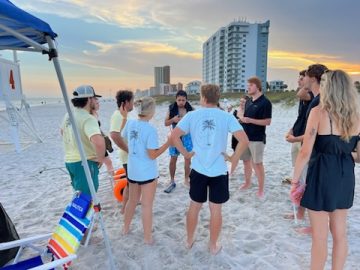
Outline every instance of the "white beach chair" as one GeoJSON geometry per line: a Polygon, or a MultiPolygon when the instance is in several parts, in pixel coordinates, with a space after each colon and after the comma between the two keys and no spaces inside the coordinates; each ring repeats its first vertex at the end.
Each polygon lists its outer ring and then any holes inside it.
{"type": "MultiPolygon", "coordinates": [[[[16,247],[20,247],[16,256],[12,263],[12,264],[0,268],[2,270],[13,270],[34,269],[38,270],[51,269],[59,267],[63,269],[67,269],[71,263],[76,257],[76,253],[85,234],[88,229],[91,233],[93,222],[92,222],[95,212],[90,197],[82,194],[78,193],[67,207],[61,218],[59,223],[53,233],[35,236],[0,244],[0,250],[6,250],[16,247]],[[21,253],[25,247],[29,247],[36,251],[39,255],[26,260],[20,261],[21,253]],[[43,248],[34,245],[36,243],[47,240],[48,240],[47,247],[43,248]]],[[[88,234],[86,246],[90,238],[90,234],[88,234]]]]}

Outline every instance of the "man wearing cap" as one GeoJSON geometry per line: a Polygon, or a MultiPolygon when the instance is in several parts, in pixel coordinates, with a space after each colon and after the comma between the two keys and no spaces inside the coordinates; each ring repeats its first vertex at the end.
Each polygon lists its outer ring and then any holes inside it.
{"type": "MultiPolygon", "coordinates": [[[[98,123],[95,117],[90,114],[90,111],[94,108],[96,99],[101,96],[95,94],[93,87],[86,85],[82,85],[75,89],[73,93],[73,97],[71,101],[74,106],[74,119],[79,131],[80,136],[85,152],[95,189],[97,191],[99,184],[98,176],[99,172],[99,166],[103,161],[105,153],[105,142],[100,130],[98,123]]],[[[90,195],[90,190],[88,186],[84,169],[82,165],[81,158],[68,114],[66,114],[62,123],[61,130],[63,140],[65,155],[65,164],[71,178],[71,183],[74,189],[90,195]]]]}

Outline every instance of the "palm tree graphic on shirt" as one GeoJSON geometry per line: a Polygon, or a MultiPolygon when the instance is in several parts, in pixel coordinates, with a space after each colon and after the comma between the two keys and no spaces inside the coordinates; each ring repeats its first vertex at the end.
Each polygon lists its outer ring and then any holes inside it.
{"type": "Polygon", "coordinates": [[[132,141],[132,146],[133,150],[132,153],[135,154],[136,154],[135,148],[137,139],[138,139],[139,133],[138,135],[138,131],[134,130],[133,129],[130,133],[130,141],[132,141]]]}
{"type": "Polygon", "coordinates": [[[210,132],[211,134],[212,130],[214,130],[216,125],[215,124],[214,120],[210,119],[211,120],[204,120],[202,124],[202,130],[206,132],[207,136],[207,144],[208,146],[212,145],[210,143],[210,132]]]}

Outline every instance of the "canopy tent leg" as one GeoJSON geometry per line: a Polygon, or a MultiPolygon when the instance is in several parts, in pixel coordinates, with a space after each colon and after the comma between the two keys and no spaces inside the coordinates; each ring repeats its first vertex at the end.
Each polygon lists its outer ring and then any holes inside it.
{"type": "MultiPolygon", "coordinates": [[[[91,194],[93,200],[94,206],[99,206],[98,210],[98,216],[100,223],[104,239],[107,252],[109,258],[110,268],[114,270],[116,269],[112,253],[110,242],[106,233],[105,226],[100,207],[100,203],[97,197],[96,193],[91,176],[90,171],[85,154],[84,148],[80,138],[78,127],[76,125],[73,114],[68,97],[65,83],[57,55],[52,58],[57,75],[66,107],[73,130],[78,147],[85,173],[88,184],[91,194]]],[[[45,36],[48,43],[50,50],[56,50],[54,43],[50,36],[45,36]]]]}

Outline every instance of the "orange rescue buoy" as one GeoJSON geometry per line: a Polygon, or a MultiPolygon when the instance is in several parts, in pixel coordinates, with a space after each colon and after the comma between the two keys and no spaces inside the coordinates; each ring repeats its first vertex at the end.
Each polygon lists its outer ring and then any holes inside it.
{"type": "Polygon", "coordinates": [[[114,195],[116,199],[120,202],[124,201],[123,200],[123,194],[124,190],[127,185],[127,178],[118,180],[114,187],[114,195]]]}

